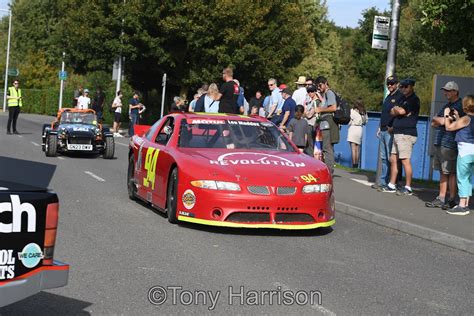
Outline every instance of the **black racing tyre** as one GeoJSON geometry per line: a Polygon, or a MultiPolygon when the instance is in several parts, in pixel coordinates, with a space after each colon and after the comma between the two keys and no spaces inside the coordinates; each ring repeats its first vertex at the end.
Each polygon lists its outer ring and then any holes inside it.
{"type": "Polygon", "coordinates": [[[135,167],[134,158],[132,154],[129,159],[128,169],[127,176],[127,183],[128,195],[131,200],[136,200],[136,185],[134,179],[134,169],[135,167]]]}
{"type": "Polygon", "coordinates": [[[46,142],[45,138],[44,140],[43,137],[45,137],[45,129],[51,125],[49,124],[43,124],[42,132],[42,151],[45,151],[46,144],[44,143],[43,142],[43,141],[46,142]]]}
{"type": "Polygon", "coordinates": [[[114,138],[112,137],[106,137],[105,140],[105,148],[103,154],[103,158],[106,159],[113,159],[114,156],[115,146],[114,138]]]}
{"type": "Polygon", "coordinates": [[[166,205],[168,221],[173,224],[176,224],[178,221],[176,213],[177,211],[177,201],[178,179],[178,169],[174,168],[171,173],[168,181],[167,196],[167,205],[166,205]]]}
{"type": "Polygon", "coordinates": [[[57,135],[48,135],[46,139],[46,146],[45,150],[46,156],[51,157],[56,157],[57,155],[57,135]]]}

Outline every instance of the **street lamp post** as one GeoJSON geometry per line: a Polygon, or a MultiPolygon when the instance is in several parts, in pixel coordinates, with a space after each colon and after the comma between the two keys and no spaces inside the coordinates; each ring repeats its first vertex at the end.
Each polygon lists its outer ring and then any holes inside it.
{"type": "Polygon", "coordinates": [[[4,92],[3,105],[3,112],[7,111],[6,110],[7,95],[8,79],[9,56],[10,50],[11,27],[12,19],[12,15],[11,10],[4,9],[0,9],[0,11],[7,11],[9,14],[9,26],[8,30],[7,51],[6,57],[5,74],[4,92]]]}

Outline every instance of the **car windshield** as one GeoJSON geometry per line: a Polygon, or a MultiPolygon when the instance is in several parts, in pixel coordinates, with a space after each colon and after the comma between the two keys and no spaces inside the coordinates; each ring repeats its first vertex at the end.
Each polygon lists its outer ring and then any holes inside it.
{"type": "Polygon", "coordinates": [[[60,123],[65,124],[82,124],[93,125],[97,125],[97,118],[95,114],[93,113],[70,112],[69,112],[63,112],[60,119],[60,123]]]}
{"type": "Polygon", "coordinates": [[[276,126],[269,122],[264,122],[237,120],[211,119],[183,119],[181,122],[179,140],[179,147],[184,148],[217,148],[240,149],[276,150],[281,151],[294,151],[294,149],[276,126]]]}

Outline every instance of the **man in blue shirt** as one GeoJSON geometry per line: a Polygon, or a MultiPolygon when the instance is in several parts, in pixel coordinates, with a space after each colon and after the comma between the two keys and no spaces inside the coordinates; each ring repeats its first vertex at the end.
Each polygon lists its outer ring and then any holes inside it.
{"type": "Polygon", "coordinates": [[[415,79],[405,79],[400,82],[400,88],[404,96],[402,103],[394,106],[389,113],[394,116],[393,125],[392,123],[394,136],[390,160],[391,166],[390,181],[387,186],[383,188],[383,192],[395,192],[399,195],[413,195],[411,184],[413,173],[411,162],[411,156],[413,147],[417,139],[417,124],[420,108],[420,101],[414,91],[415,79]],[[398,160],[400,160],[405,171],[406,179],[406,185],[398,193],[395,186],[398,175],[398,160]]]}
{"type": "Polygon", "coordinates": [[[457,110],[460,118],[465,115],[462,108],[462,101],[459,95],[459,88],[456,82],[451,81],[446,83],[442,89],[444,95],[448,101],[440,110],[437,115],[431,122],[431,126],[435,128],[434,132],[433,169],[440,171],[440,180],[439,195],[431,202],[424,203],[428,207],[440,207],[445,210],[453,208],[456,205],[455,200],[457,192],[456,173],[456,165],[458,153],[455,138],[456,132],[450,131],[446,131],[445,126],[445,121],[444,112],[446,108],[457,110]],[[446,194],[449,186],[450,199],[446,199],[446,194]]]}
{"type": "Polygon", "coordinates": [[[379,128],[377,132],[377,136],[379,139],[379,157],[382,165],[380,177],[376,184],[372,185],[372,188],[380,190],[388,184],[390,176],[390,156],[392,147],[393,137],[392,123],[394,118],[390,113],[391,109],[396,105],[401,103],[400,101],[404,96],[398,88],[398,78],[394,75],[386,78],[387,89],[389,92],[383,103],[382,108],[379,128]]]}
{"type": "Polygon", "coordinates": [[[282,99],[283,97],[284,101],[282,108],[282,120],[279,126],[283,129],[285,130],[288,125],[290,121],[294,116],[295,110],[297,104],[296,104],[295,100],[292,99],[292,92],[290,88],[286,88],[281,91],[282,99]]]}
{"type": "Polygon", "coordinates": [[[265,112],[268,113],[267,118],[271,120],[272,117],[277,114],[278,110],[283,102],[282,96],[281,95],[280,90],[277,86],[277,82],[275,78],[270,78],[268,81],[268,86],[271,93],[268,108],[265,108],[265,112]]]}

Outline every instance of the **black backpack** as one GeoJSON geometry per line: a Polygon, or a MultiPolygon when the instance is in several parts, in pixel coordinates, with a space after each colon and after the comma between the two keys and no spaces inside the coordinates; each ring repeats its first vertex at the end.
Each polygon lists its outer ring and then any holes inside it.
{"type": "Polygon", "coordinates": [[[337,110],[334,112],[333,119],[336,124],[345,125],[347,125],[350,121],[351,120],[350,113],[351,108],[347,101],[342,98],[343,97],[333,91],[335,93],[337,106],[337,110]]]}

